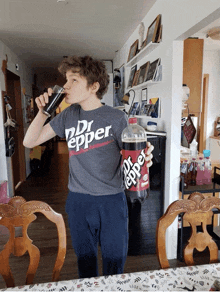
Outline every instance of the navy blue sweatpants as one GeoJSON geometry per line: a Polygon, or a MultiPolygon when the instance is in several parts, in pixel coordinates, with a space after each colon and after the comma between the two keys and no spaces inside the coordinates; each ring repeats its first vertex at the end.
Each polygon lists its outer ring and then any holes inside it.
{"type": "Polygon", "coordinates": [[[68,215],[68,221],[70,229],[72,242],[78,261],[78,269],[80,278],[94,277],[98,276],[98,263],[97,259],[98,243],[100,243],[102,255],[103,267],[103,275],[110,275],[123,273],[123,269],[126,259],[128,247],[128,213],[126,197],[123,192],[114,195],[96,196],[85,194],[69,192],[66,204],[66,211],[68,215]]]}

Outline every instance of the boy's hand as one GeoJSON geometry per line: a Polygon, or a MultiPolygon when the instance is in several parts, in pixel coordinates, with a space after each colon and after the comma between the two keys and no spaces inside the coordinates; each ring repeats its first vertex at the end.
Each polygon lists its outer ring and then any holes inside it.
{"type": "Polygon", "coordinates": [[[146,150],[147,149],[146,156],[145,160],[149,163],[147,163],[147,167],[151,167],[153,163],[152,160],[153,156],[151,152],[154,150],[154,146],[150,144],[152,143],[148,142],[147,141],[147,146],[146,150]]]}
{"type": "Polygon", "coordinates": [[[41,110],[42,112],[42,110],[44,107],[49,101],[49,96],[51,96],[53,91],[52,90],[51,88],[48,88],[48,92],[45,92],[41,95],[35,99],[35,101],[40,112],[41,110]]]}
{"type": "MultiPolygon", "coordinates": [[[[152,161],[153,156],[151,152],[154,150],[154,146],[150,144],[152,143],[148,142],[147,141],[147,145],[146,149],[147,149],[145,160],[146,161],[148,162],[146,166],[148,167],[148,168],[152,166],[153,162],[152,161]]],[[[122,151],[120,151],[121,156],[122,155],[122,151]]]]}

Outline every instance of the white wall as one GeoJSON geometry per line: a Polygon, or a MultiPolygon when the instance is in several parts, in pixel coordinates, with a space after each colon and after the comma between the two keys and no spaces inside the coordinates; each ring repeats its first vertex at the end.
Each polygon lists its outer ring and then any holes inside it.
{"type": "Polygon", "coordinates": [[[206,130],[206,148],[209,149],[209,137],[213,135],[214,135],[214,122],[219,115],[220,117],[220,93],[219,95],[220,86],[220,47],[219,50],[206,50],[204,51],[203,60],[203,74],[209,74],[208,95],[207,121],[206,130]]]}
{"type": "MultiPolygon", "coordinates": [[[[162,23],[163,27],[162,38],[162,43],[148,56],[138,63],[138,67],[146,61],[151,61],[160,57],[163,68],[162,73],[163,82],[159,85],[155,85],[148,89],[150,97],[159,97],[161,100],[161,119],[158,121],[159,129],[167,131],[166,165],[165,174],[165,210],[171,202],[178,199],[180,148],[181,102],[182,76],[183,44],[183,40],[195,33],[219,17],[220,8],[220,4],[218,0],[207,1],[195,0],[172,0],[166,1],[162,0],[158,0],[143,20],[145,27],[145,35],[148,27],[159,13],[162,15],[162,23]]],[[[130,47],[138,37],[138,32],[139,26],[137,28],[114,58],[114,68],[119,67],[126,62],[130,47]]],[[[167,233],[168,244],[167,246],[168,258],[176,258],[177,234],[177,225],[175,222],[167,233]]],[[[146,125],[147,119],[139,121],[143,126],[146,125]]],[[[128,70],[126,70],[125,80],[127,85],[128,75],[128,70]]]]}
{"type": "MultiPolygon", "coordinates": [[[[26,94],[32,95],[32,73],[30,69],[14,54],[12,50],[7,47],[4,43],[0,41],[0,64],[2,64],[2,60],[6,60],[6,53],[8,58],[7,69],[17,75],[20,76],[21,88],[26,87],[26,94]],[[16,71],[15,64],[19,64],[19,71],[16,71]]],[[[5,142],[3,120],[3,108],[4,104],[2,104],[2,98],[0,98],[0,158],[1,156],[0,163],[0,180],[8,180],[8,189],[10,197],[14,195],[12,179],[11,158],[5,157],[5,142]]],[[[26,175],[30,175],[29,156],[29,149],[25,149],[26,165],[26,175]]],[[[5,81],[3,73],[1,69],[0,74],[0,92],[5,90],[5,81]]],[[[24,101],[24,97],[22,93],[22,108],[24,109],[25,106],[24,101]]],[[[25,129],[27,129],[28,125],[27,126],[23,120],[25,129]]]]}

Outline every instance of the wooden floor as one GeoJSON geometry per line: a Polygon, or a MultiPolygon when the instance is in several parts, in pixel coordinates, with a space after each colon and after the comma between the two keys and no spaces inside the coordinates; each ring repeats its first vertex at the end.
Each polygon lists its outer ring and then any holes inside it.
{"type": "MultiPolygon", "coordinates": [[[[66,224],[67,234],[67,250],[65,262],[60,275],[60,280],[74,279],[78,278],[77,269],[77,263],[75,254],[71,244],[71,240],[65,210],[65,203],[68,191],[67,187],[68,179],[68,155],[65,142],[56,142],[54,152],[51,161],[49,172],[41,176],[31,175],[16,191],[16,195],[24,197],[27,200],[40,200],[47,203],[57,212],[62,213],[66,224]]],[[[55,261],[57,242],[56,228],[53,223],[51,223],[42,215],[40,213],[38,219],[31,224],[28,230],[29,236],[41,251],[41,255],[40,264],[33,283],[51,282],[52,268],[55,261]]],[[[124,271],[126,273],[148,270],[160,269],[156,255],[144,255],[142,256],[128,256],[125,266],[124,271]]],[[[25,274],[28,266],[29,258],[27,253],[23,257],[17,258],[11,255],[10,262],[16,285],[23,285],[25,282],[25,274]]],[[[8,233],[6,229],[0,229],[0,250],[2,250],[3,246],[8,240],[8,233]]],[[[170,261],[172,267],[184,266],[185,264],[176,260],[170,261]]],[[[99,272],[102,276],[102,263],[100,249],[99,252],[99,272]]],[[[0,289],[5,287],[4,281],[0,275],[0,289]]],[[[207,262],[206,257],[200,258],[200,264],[204,260],[206,264],[207,262]]]]}

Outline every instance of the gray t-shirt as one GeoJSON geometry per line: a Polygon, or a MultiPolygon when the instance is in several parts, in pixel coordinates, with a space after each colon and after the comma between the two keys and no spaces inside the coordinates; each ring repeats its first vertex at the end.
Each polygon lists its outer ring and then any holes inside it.
{"type": "Polygon", "coordinates": [[[123,130],[127,125],[127,117],[125,113],[119,110],[105,105],[92,111],[84,111],[79,105],[71,105],[53,119],[50,124],[53,129],[58,136],[66,139],[69,151],[69,180],[68,187],[70,191],[74,192],[83,193],[100,196],[114,194],[118,193],[124,190],[121,169],[121,156],[120,151],[122,148],[121,134],[123,130]]]}

